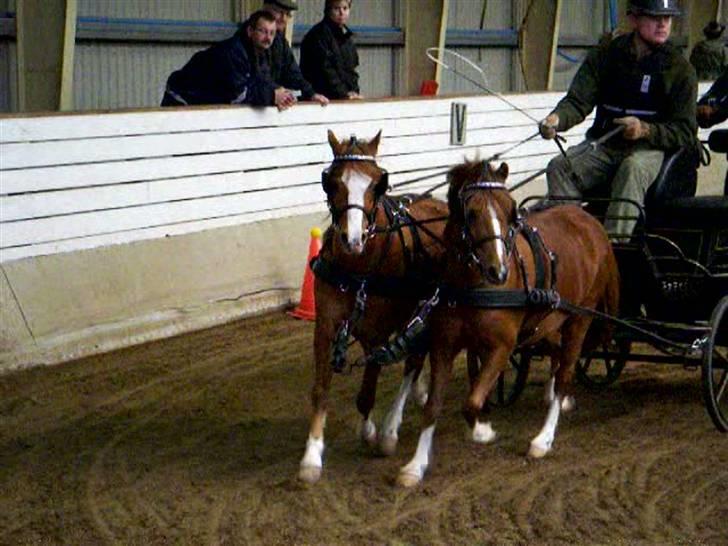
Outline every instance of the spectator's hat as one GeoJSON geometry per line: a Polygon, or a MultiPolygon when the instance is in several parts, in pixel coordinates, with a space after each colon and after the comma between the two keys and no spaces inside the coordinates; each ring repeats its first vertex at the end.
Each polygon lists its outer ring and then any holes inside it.
{"type": "Polygon", "coordinates": [[[710,39],[715,39],[720,37],[725,29],[725,25],[721,24],[716,21],[711,21],[704,27],[703,32],[706,37],[710,39]]]}
{"type": "Polygon", "coordinates": [[[287,11],[293,11],[298,9],[296,0],[264,0],[264,3],[271,4],[276,6],[287,11]]]}
{"type": "Polygon", "coordinates": [[[677,5],[676,0],[630,0],[627,9],[627,13],[637,16],[641,15],[656,16],[677,16],[681,15],[681,12],[677,5]]]}

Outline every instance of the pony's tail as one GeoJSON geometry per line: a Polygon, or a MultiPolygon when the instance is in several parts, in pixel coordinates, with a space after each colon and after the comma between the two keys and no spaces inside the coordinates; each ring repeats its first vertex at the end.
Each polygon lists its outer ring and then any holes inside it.
{"type": "MultiPolygon", "coordinates": [[[[610,244],[609,252],[605,256],[602,272],[602,275],[606,276],[603,294],[601,299],[597,305],[597,310],[610,316],[617,317],[619,313],[620,299],[620,277],[619,270],[615,256],[610,244]]],[[[584,344],[583,352],[589,352],[610,341],[614,333],[614,324],[610,321],[599,319],[595,319],[592,323],[588,331],[584,344]]]]}

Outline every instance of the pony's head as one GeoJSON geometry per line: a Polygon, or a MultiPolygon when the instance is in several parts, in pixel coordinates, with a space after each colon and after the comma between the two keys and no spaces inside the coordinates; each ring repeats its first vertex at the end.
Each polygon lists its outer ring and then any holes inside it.
{"type": "Polygon", "coordinates": [[[449,185],[448,198],[451,224],[460,230],[461,243],[467,260],[478,267],[482,275],[492,284],[502,285],[506,282],[508,275],[508,262],[515,243],[516,227],[518,219],[515,201],[511,197],[505,185],[509,170],[508,165],[503,162],[496,170],[489,162],[481,161],[466,162],[451,169],[448,174],[449,185]]]}
{"type": "Polygon", "coordinates": [[[374,234],[377,209],[380,199],[388,189],[388,176],[386,171],[377,165],[376,156],[381,136],[381,131],[372,139],[368,141],[352,136],[347,140],[340,142],[330,129],[327,136],[334,156],[332,164],[322,174],[322,186],[327,196],[327,202],[332,215],[332,222],[340,237],[344,247],[347,251],[357,254],[362,252],[367,239],[374,234]]]}

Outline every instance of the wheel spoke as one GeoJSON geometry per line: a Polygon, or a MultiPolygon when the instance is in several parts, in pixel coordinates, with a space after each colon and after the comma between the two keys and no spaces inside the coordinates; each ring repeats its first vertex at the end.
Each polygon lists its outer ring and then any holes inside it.
{"type": "Polygon", "coordinates": [[[722,376],[716,385],[716,391],[715,400],[719,403],[726,391],[726,387],[728,384],[728,370],[723,370],[722,376]]]}

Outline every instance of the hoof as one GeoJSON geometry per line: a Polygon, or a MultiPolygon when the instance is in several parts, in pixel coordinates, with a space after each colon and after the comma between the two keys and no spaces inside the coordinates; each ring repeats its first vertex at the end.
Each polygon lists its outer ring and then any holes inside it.
{"type": "Polygon", "coordinates": [[[570,395],[563,398],[561,405],[561,410],[564,412],[569,412],[574,410],[576,406],[575,399],[573,396],[570,395]]]}
{"type": "Polygon", "coordinates": [[[400,487],[409,488],[413,487],[419,484],[423,479],[418,475],[406,472],[400,472],[400,473],[397,479],[397,483],[400,487]]]}
{"type": "Polygon", "coordinates": [[[538,459],[542,458],[549,453],[550,449],[545,448],[531,443],[528,455],[531,458],[538,459]]]}
{"type": "Polygon", "coordinates": [[[379,449],[382,455],[386,456],[390,456],[395,454],[397,448],[398,442],[398,438],[395,436],[389,435],[381,438],[379,445],[379,449]]]}
{"type": "Polygon", "coordinates": [[[479,423],[477,421],[471,432],[472,433],[471,438],[475,443],[482,444],[486,444],[490,443],[494,441],[496,437],[496,433],[491,426],[490,422],[486,423],[479,423]]]}
{"type": "Polygon", "coordinates": [[[360,438],[363,444],[371,448],[377,448],[377,435],[376,428],[372,422],[367,420],[361,423],[361,427],[359,433],[360,438]]]}
{"type": "Polygon", "coordinates": [[[314,466],[301,466],[298,477],[302,481],[311,484],[316,483],[320,479],[322,472],[322,468],[314,466]]]}

